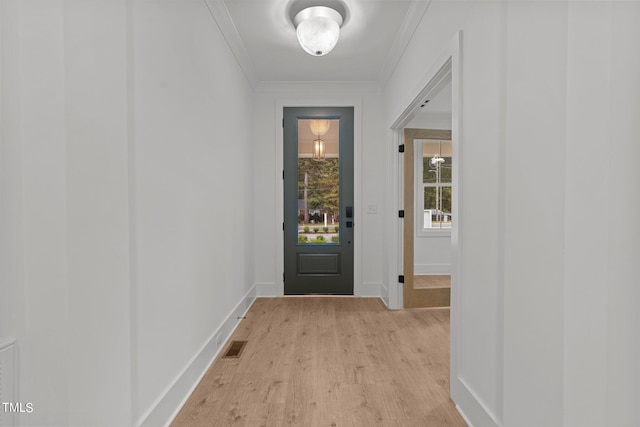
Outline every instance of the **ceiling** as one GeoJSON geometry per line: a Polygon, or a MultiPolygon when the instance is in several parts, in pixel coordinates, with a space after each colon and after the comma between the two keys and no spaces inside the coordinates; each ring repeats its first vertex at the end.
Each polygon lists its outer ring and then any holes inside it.
{"type": "Polygon", "coordinates": [[[429,5],[429,0],[206,0],[207,5],[249,81],[256,87],[271,82],[366,82],[384,85],[389,78],[429,5]],[[330,6],[340,3],[347,11],[338,44],[332,52],[322,57],[314,57],[304,52],[298,44],[292,18],[296,11],[313,4],[330,6]]]}
{"type": "Polygon", "coordinates": [[[447,83],[426,103],[421,105],[419,112],[424,114],[433,113],[451,113],[452,108],[452,104],[451,81],[449,76],[447,83]]]}
{"type": "Polygon", "coordinates": [[[406,127],[420,128],[431,118],[438,118],[451,120],[452,106],[452,92],[450,75],[445,84],[439,89],[437,93],[426,102],[419,106],[413,114],[409,123],[407,123],[406,127]]]}

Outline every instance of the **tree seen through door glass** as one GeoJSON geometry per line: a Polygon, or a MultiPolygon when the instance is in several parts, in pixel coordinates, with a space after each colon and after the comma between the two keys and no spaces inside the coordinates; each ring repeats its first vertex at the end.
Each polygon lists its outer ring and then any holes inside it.
{"type": "Polygon", "coordinates": [[[298,120],[298,244],[339,244],[339,215],[340,211],[339,176],[339,120],[298,120]]]}

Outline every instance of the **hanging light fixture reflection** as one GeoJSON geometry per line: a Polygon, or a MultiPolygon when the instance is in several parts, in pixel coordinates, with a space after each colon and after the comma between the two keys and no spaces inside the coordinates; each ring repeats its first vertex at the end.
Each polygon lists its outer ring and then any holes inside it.
{"type": "Polygon", "coordinates": [[[304,9],[296,14],[294,21],[298,40],[302,48],[308,53],[314,56],[324,56],[333,50],[338,41],[343,20],[343,16],[335,9],[323,6],[312,6],[304,9]]]}
{"type": "Polygon", "coordinates": [[[309,123],[310,129],[313,134],[317,135],[317,138],[313,142],[313,159],[317,161],[323,161],[325,158],[325,148],[326,142],[319,137],[326,134],[330,128],[331,124],[329,120],[311,120],[309,123]]]}
{"type": "Polygon", "coordinates": [[[317,161],[323,161],[325,158],[325,141],[321,139],[318,138],[313,141],[313,159],[317,161]]]}

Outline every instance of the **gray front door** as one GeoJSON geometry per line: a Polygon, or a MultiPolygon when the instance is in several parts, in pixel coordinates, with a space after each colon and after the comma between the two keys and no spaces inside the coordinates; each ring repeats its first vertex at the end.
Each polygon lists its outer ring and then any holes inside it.
{"type": "Polygon", "coordinates": [[[284,293],[288,295],[303,294],[330,294],[353,295],[354,199],[353,170],[353,156],[354,118],[353,107],[284,107],[284,293]]]}

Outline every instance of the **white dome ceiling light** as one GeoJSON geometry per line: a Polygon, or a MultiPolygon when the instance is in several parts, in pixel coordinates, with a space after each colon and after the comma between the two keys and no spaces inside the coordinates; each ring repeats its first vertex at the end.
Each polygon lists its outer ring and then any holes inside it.
{"type": "Polygon", "coordinates": [[[324,56],[333,50],[339,39],[340,31],[344,18],[338,11],[332,8],[323,6],[314,6],[303,9],[295,15],[294,19],[298,40],[302,48],[308,53],[314,56],[324,56]]]}

